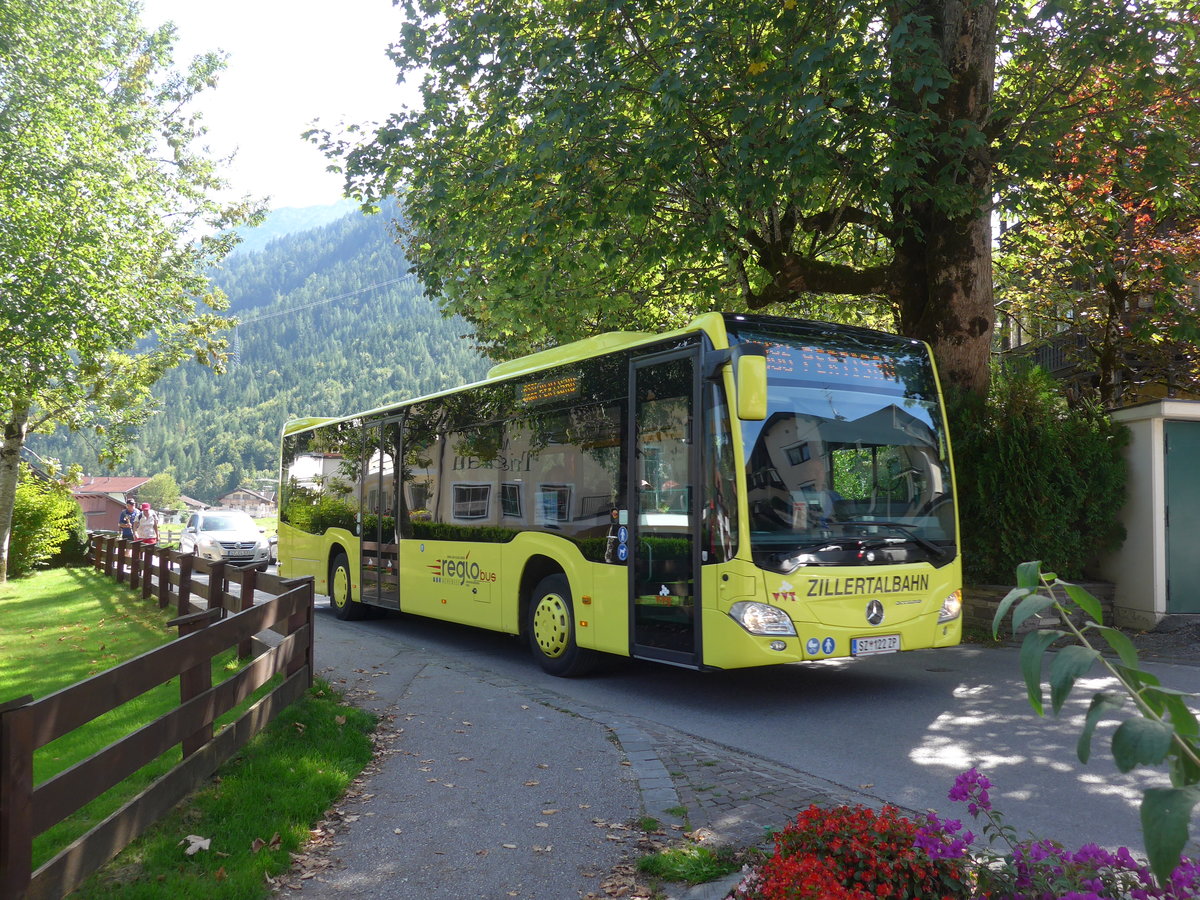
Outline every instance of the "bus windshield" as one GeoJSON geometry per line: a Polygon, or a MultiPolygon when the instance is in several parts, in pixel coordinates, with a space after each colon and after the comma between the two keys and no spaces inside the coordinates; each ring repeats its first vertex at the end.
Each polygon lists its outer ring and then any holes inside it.
{"type": "Polygon", "coordinates": [[[764,569],[787,573],[806,566],[848,566],[927,562],[939,568],[956,557],[954,508],[949,460],[936,381],[924,344],[888,335],[850,329],[805,331],[757,324],[734,335],[739,343],[758,343],[767,350],[768,412],[764,421],[743,421],[750,539],[754,561],[764,569]]]}

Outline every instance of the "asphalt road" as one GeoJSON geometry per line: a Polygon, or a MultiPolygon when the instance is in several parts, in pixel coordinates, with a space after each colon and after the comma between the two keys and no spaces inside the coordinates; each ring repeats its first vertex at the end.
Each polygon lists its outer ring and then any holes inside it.
{"type": "MultiPolygon", "coordinates": [[[[967,820],[966,810],[945,797],[956,775],[974,765],[993,781],[992,799],[1020,833],[1054,838],[1073,848],[1088,842],[1142,851],[1138,806],[1141,788],[1167,783],[1164,774],[1145,768],[1122,776],[1113,765],[1107,741],[1120,719],[1104,723],[1097,731],[1091,763],[1082,765],[1074,751],[1091,693],[1112,685],[1098,673],[1080,680],[1075,696],[1058,717],[1038,718],[1028,705],[1015,649],[976,646],[740,671],[701,673],[615,657],[588,679],[560,679],[545,675],[515,638],[402,615],[358,622],[340,622],[318,596],[317,667],[341,664],[349,657],[365,668],[376,662],[370,655],[409,648],[496,674],[560,696],[565,710],[573,703],[644,719],[840,786],[870,802],[888,801],[913,810],[930,809],[967,820]]],[[[1200,692],[1200,666],[1149,663],[1166,686],[1200,692]]]]}

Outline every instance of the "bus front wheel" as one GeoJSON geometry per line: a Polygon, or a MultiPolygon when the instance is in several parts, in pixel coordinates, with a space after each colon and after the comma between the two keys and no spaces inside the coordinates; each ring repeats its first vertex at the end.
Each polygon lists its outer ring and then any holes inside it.
{"type": "Polygon", "coordinates": [[[577,647],[570,585],[565,575],[557,574],[542,579],[535,588],[529,603],[527,628],[531,650],[543,669],[550,674],[562,677],[583,675],[595,665],[596,652],[577,647]]]}
{"type": "Polygon", "coordinates": [[[364,612],[362,604],[354,601],[352,597],[350,569],[346,554],[339,552],[332,560],[329,575],[329,592],[330,604],[337,618],[343,620],[356,620],[362,618],[364,612]]]}

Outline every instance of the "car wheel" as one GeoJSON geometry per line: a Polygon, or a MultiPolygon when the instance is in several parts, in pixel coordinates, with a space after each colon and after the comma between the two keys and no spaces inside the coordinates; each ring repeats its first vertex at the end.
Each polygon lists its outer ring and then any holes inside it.
{"type": "Polygon", "coordinates": [[[528,612],[527,631],[532,652],[544,671],[555,676],[570,677],[585,674],[593,668],[597,659],[595,651],[579,648],[575,639],[575,627],[570,586],[565,575],[557,574],[544,578],[539,582],[530,598],[528,612]]]}
{"type": "Polygon", "coordinates": [[[330,569],[328,585],[330,604],[337,618],[344,620],[356,620],[363,617],[364,611],[363,605],[352,598],[350,568],[346,554],[339,552],[333,559],[330,569]]]}

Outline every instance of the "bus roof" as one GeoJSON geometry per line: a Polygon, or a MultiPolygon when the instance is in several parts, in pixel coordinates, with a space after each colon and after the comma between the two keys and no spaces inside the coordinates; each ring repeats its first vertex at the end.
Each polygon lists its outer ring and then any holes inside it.
{"type": "Polygon", "coordinates": [[[306,417],[288,421],[283,428],[284,436],[328,423],[376,415],[401,408],[426,400],[456,393],[488,383],[614,352],[698,332],[706,332],[717,350],[729,347],[726,320],[784,324],[788,327],[813,333],[869,334],[911,343],[921,343],[886,333],[854,326],[782,317],[712,312],[700,315],[683,327],[665,332],[640,332],[622,331],[605,333],[495,364],[482,380],[339,417],[306,417]]]}
{"type": "Polygon", "coordinates": [[[613,352],[701,331],[707,333],[717,347],[722,348],[727,345],[724,317],[722,313],[707,313],[696,318],[681,328],[665,332],[609,332],[499,363],[493,366],[482,380],[340,417],[309,417],[290,420],[284,425],[283,434],[287,435],[328,423],[375,415],[430,399],[460,392],[491,382],[613,352]]]}

